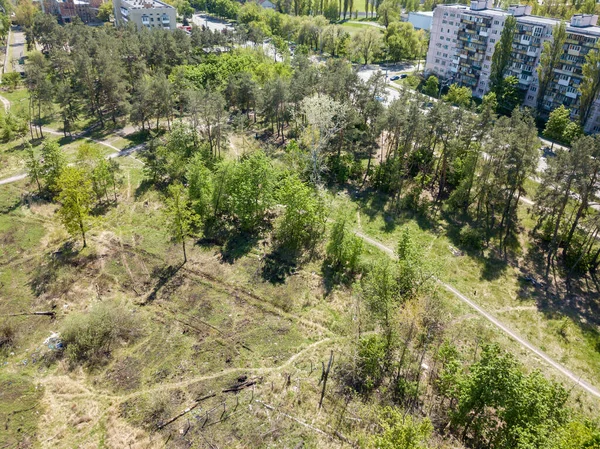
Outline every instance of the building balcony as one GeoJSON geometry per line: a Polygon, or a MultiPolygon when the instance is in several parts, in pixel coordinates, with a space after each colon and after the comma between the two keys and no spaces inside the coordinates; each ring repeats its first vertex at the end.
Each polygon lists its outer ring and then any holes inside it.
{"type": "Polygon", "coordinates": [[[565,96],[569,98],[576,99],[578,94],[577,92],[567,92],[566,91],[565,96]]]}
{"type": "Polygon", "coordinates": [[[562,79],[558,80],[558,83],[556,84],[563,86],[568,86],[570,82],[570,78],[566,80],[562,79]]]}

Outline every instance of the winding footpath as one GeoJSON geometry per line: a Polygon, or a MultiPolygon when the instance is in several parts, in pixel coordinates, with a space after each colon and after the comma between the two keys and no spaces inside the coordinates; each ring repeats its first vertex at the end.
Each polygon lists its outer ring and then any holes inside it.
{"type": "MultiPolygon", "coordinates": [[[[87,131],[83,131],[73,135],[71,140],[75,141],[79,139],[85,139],[114,150],[114,152],[107,155],[106,158],[110,159],[118,157],[125,157],[130,156],[135,160],[141,163],[143,163],[132,156],[132,154],[144,148],[145,144],[141,144],[122,149],[118,148],[106,141],[94,139],[95,138],[86,137],[87,131]]],[[[20,181],[27,177],[27,173],[23,173],[2,179],[0,179],[0,185],[8,184],[20,181]]],[[[11,102],[6,98],[0,95],[0,101],[3,105],[6,112],[11,108],[11,102]]],[[[57,136],[63,136],[63,133],[53,129],[42,127],[43,132],[49,134],[57,136]]]]}
{"type": "MultiPolygon", "coordinates": [[[[451,285],[444,282],[438,278],[437,282],[447,290],[479,314],[514,340],[524,348],[533,353],[584,390],[597,398],[600,398],[600,391],[596,388],[553,359],[541,350],[520,336],[480,306],[471,300],[451,285]]],[[[372,238],[367,235],[355,230],[355,234],[369,244],[379,249],[395,259],[396,255],[393,249],[372,238]]]]}

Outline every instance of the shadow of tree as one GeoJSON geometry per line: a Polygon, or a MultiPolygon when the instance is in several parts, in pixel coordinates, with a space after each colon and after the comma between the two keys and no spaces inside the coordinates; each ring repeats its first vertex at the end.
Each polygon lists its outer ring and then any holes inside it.
{"type": "MultiPolygon", "coordinates": [[[[158,280],[152,291],[148,295],[144,301],[144,305],[155,300],[159,291],[168,284],[179,271],[183,267],[184,263],[174,265],[167,265],[160,267],[155,267],[152,271],[151,277],[158,280]]],[[[174,290],[177,286],[173,286],[174,290]]]]}
{"type": "Polygon", "coordinates": [[[261,273],[262,279],[269,282],[272,284],[283,284],[288,276],[292,274],[297,270],[301,254],[297,251],[292,251],[281,246],[277,246],[269,254],[265,256],[261,273]]]}
{"type": "MultiPolygon", "coordinates": [[[[47,292],[58,279],[61,269],[68,265],[80,265],[81,262],[85,263],[85,261],[78,257],[78,251],[74,250],[74,241],[67,241],[56,251],[46,256],[47,261],[37,266],[34,271],[32,278],[29,284],[35,297],[47,292]]],[[[66,284],[63,288],[67,288],[66,284]]]]}

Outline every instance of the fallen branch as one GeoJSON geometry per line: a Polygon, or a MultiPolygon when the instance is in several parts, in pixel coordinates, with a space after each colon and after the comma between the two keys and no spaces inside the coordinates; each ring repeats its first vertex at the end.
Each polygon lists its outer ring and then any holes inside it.
{"type": "Polygon", "coordinates": [[[208,399],[216,396],[216,393],[212,393],[208,395],[198,399],[196,401],[191,407],[189,407],[179,414],[165,422],[157,426],[157,430],[160,430],[193,410],[199,406],[201,402],[202,402],[208,399]]]}

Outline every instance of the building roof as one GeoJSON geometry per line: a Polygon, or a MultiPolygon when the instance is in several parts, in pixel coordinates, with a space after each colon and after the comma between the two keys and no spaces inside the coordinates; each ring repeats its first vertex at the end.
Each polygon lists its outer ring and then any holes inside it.
{"type": "Polygon", "coordinates": [[[429,17],[433,17],[433,11],[412,11],[414,12],[409,12],[409,16],[412,15],[424,16],[429,17]]]}
{"type": "Polygon", "coordinates": [[[173,6],[158,0],[123,0],[122,3],[131,9],[144,9],[165,8],[173,8],[173,6]]]}

